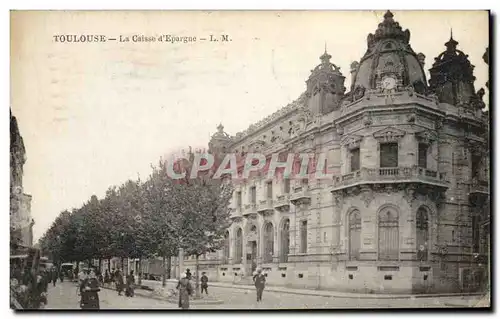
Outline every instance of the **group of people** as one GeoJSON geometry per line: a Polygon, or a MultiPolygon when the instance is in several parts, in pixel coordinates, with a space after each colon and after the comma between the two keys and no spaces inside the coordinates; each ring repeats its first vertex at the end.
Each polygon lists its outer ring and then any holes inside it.
{"type": "Polygon", "coordinates": [[[100,290],[99,286],[110,285],[114,282],[118,295],[122,295],[123,291],[125,291],[125,296],[130,297],[134,297],[134,289],[135,279],[133,270],[126,276],[125,281],[120,269],[113,269],[110,273],[107,269],[103,277],[102,274],[97,275],[95,269],[91,269],[86,271],[81,271],[79,274],[80,285],[81,305],[81,309],[99,309],[99,298],[98,293],[100,290]]]}
{"type": "Polygon", "coordinates": [[[64,279],[64,275],[54,267],[49,269],[42,267],[35,271],[31,269],[23,269],[19,266],[15,265],[11,270],[11,291],[13,300],[13,303],[17,303],[16,307],[21,307],[24,309],[39,309],[44,308],[47,304],[47,293],[49,284],[56,286],[58,279],[62,282],[64,279]]]}
{"type": "MultiPolygon", "coordinates": [[[[189,298],[193,292],[193,287],[191,283],[192,276],[190,270],[187,268],[186,272],[181,274],[181,277],[176,287],[179,291],[179,301],[178,306],[182,309],[189,309],[189,298]]],[[[261,302],[263,293],[265,287],[266,279],[266,275],[261,271],[263,269],[257,268],[253,275],[253,281],[256,288],[257,298],[257,302],[261,302]]],[[[208,296],[208,278],[204,271],[200,279],[201,285],[201,293],[205,292],[208,296]]]]}

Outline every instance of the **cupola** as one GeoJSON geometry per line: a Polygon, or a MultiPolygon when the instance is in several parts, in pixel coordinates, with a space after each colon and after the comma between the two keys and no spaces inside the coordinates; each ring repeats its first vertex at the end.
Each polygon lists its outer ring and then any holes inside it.
{"type": "Polygon", "coordinates": [[[307,104],[312,114],[327,114],[340,106],[340,102],[346,90],[344,84],[345,78],[340,71],[341,68],[330,62],[331,56],[327,51],[325,45],[325,52],[320,57],[321,63],[312,70],[310,76],[306,82],[307,86],[306,96],[308,100],[307,104]]]}
{"type": "Polygon", "coordinates": [[[391,12],[387,11],[384,16],[384,20],[379,24],[375,34],[369,34],[367,38],[367,50],[353,74],[354,78],[352,82],[351,91],[371,89],[384,90],[386,83],[394,90],[404,87],[412,86],[417,93],[425,94],[427,90],[426,77],[423,69],[423,65],[425,57],[423,54],[416,54],[409,44],[410,34],[409,30],[403,30],[399,23],[394,20],[391,12]]]}
{"type": "Polygon", "coordinates": [[[209,143],[209,151],[213,154],[224,154],[227,152],[229,144],[230,144],[232,140],[230,135],[229,135],[225,132],[224,131],[224,127],[221,123],[217,127],[217,132],[213,134],[209,143]]]}
{"type": "Polygon", "coordinates": [[[454,105],[464,105],[473,103],[477,98],[474,87],[475,78],[473,74],[474,67],[470,62],[467,55],[457,49],[459,43],[453,39],[452,32],[449,41],[445,43],[446,50],[437,56],[430,70],[430,80],[429,82],[431,90],[436,93],[440,102],[447,103],[454,105]]]}

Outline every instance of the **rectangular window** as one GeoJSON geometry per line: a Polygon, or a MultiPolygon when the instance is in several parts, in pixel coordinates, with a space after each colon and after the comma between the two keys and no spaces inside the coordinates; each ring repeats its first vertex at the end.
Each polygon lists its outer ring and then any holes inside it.
{"type": "Polygon", "coordinates": [[[250,200],[252,204],[255,204],[256,202],[256,188],[254,185],[252,188],[251,186],[250,193],[251,197],[250,200]]]}
{"type": "Polygon", "coordinates": [[[393,168],[398,167],[398,143],[385,143],[380,145],[380,167],[383,168],[393,168]]]}
{"type": "Polygon", "coordinates": [[[286,178],[285,180],[284,178],[284,192],[285,194],[289,194],[290,192],[290,179],[286,178]]]}
{"type": "Polygon", "coordinates": [[[237,207],[241,208],[242,204],[242,196],[241,191],[238,191],[237,194],[237,207]]]}
{"type": "Polygon", "coordinates": [[[267,197],[268,199],[272,199],[273,195],[273,186],[272,181],[267,183],[267,197]]]}
{"type": "Polygon", "coordinates": [[[356,148],[352,150],[351,149],[350,154],[351,158],[350,159],[350,171],[353,172],[360,170],[360,149],[358,148],[356,148]]]}
{"type": "Polygon", "coordinates": [[[428,145],[423,143],[419,143],[418,148],[418,166],[422,168],[427,168],[427,159],[428,149],[428,145]]]}
{"type": "Polygon", "coordinates": [[[301,240],[300,249],[300,253],[306,253],[307,251],[307,221],[302,221],[300,225],[300,234],[301,240]]]}
{"type": "Polygon", "coordinates": [[[479,178],[480,174],[480,167],[481,157],[477,155],[473,155],[471,159],[472,161],[471,165],[472,164],[471,168],[472,178],[479,178]]]}

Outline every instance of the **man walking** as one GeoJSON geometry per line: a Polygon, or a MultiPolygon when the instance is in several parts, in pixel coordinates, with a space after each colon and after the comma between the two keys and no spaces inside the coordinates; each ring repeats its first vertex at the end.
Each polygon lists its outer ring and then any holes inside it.
{"type": "Polygon", "coordinates": [[[205,272],[203,272],[202,275],[201,279],[200,277],[201,283],[201,292],[202,294],[204,290],[208,296],[208,290],[207,292],[208,284],[208,277],[207,277],[205,272]]]}
{"type": "Polygon", "coordinates": [[[58,278],[58,273],[56,269],[54,267],[51,272],[51,281],[52,281],[54,288],[56,285],[57,280],[58,278]]]}
{"type": "Polygon", "coordinates": [[[258,268],[257,271],[257,273],[253,278],[257,293],[257,302],[258,302],[262,301],[262,297],[263,291],[265,287],[265,280],[266,282],[265,276],[260,268],[258,268]]]}

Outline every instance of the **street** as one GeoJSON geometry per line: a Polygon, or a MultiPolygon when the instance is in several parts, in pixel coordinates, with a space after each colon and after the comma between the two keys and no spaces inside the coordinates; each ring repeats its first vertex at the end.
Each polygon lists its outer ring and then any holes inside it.
{"type": "MultiPolygon", "coordinates": [[[[453,304],[465,300],[461,297],[420,298],[412,299],[371,299],[337,298],[270,292],[264,291],[263,302],[257,304],[254,291],[219,287],[209,287],[209,293],[224,301],[224,304],[214,305],[191,305],[191,309],[309,309],[350,308],[412,308],[447,307],[447,304],[453,304]]],[[[165,301],[137,296],[130,298],[123,296],[118,296],[116,290],[102,289],[100,293],[100,299],[101,309],[176,309],[177,305],[165,301]]],[[[47,309],[79,309],[79,296],[77,296],[77,287],[75,283],[68,282],[58,283],[56,287],[49,286],[47,309]]],[[[470,297],[466,300],[479,300],[479,297],[470,297]]]]}

